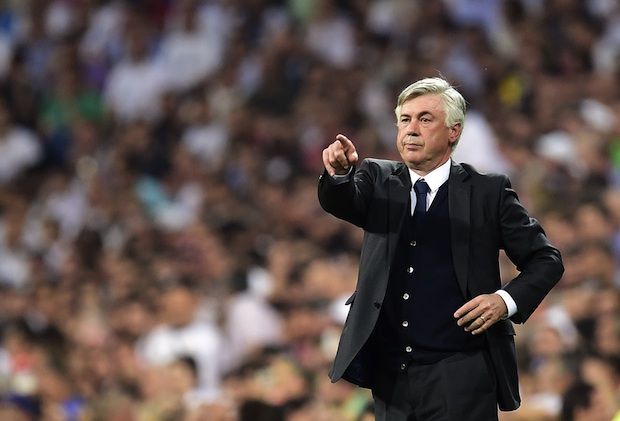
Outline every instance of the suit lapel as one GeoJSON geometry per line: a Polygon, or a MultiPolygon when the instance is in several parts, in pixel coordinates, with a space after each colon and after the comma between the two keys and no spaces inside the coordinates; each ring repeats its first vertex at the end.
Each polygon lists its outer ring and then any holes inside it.
{"type": "Polygon", "coordinates": [[[451,167],[448,188],[448,200],[451,234],[452,250],[454,266],[458,283],[464,297],[468,299],[467,288],[467,280],[469,256],[470,230],[470,202],[471,184],[465,180],[470,177],[461,165],[453,163],[451,167]]]}
{"type": "MultiPolygon", "coordinates": [[[[412,187],[410,174],[406,166],[401,163],[388,178],[387,190],[388,200],[388,237],[388,266],[391,266],[398,243],[400,233],[405,216],[408,210],[410,192],[412,187]]],[[[388,273],[389,273],[390,267],[388,267],[388,273]]]]}

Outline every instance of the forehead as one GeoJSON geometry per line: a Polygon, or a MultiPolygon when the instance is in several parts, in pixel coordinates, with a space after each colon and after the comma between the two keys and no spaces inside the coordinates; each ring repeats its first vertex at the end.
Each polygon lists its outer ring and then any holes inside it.
{"type": "Polygon", "coordinates": [[[422,112],[430,112],[434,114],[441,114],[445,113],[441,96],[437,94],[426,94],[408,100],[403,103],[401,109],[401,114],[413,115],[422,112]]]}

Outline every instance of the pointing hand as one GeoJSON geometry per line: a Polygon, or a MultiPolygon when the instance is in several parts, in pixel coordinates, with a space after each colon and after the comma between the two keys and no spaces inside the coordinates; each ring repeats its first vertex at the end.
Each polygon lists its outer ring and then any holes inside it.
{"type": "Polygon", "coordinates": [[[331,176],[338,174],[342,175],[347,173],[352,165],[356,165],[358,161],[358,155],[352,142],[345,136],[341,134],[338,134],[335,141],[323,150],[323,154],[322,155],[325,168],[330,175],[331,176]]]}

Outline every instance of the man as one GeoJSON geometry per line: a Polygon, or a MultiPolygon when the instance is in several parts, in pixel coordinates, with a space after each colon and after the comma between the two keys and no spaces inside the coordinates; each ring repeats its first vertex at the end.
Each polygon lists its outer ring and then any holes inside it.
{"type": "Polygon", "coordinates": [[[319,200],[325,210],[364,229],[357,289],[348,301],[351,306],[330,376],[333,382],[343,378],[358,385],[372,389],[377,420],[498,420],[497,409],[514,410],[520,403],[512,322],[524,323],[564,272],[559,251],[550,244],[538,222],[527,215],[505,175],[483,175],[469,165],[452,163],[451,156],[462,132],[466,105],[463,97],[442,78],[427,78],[414,83],[403,90],[397,101],[397,147],[403,162],[367,159],[357,168],[358,154],[352,141],[340,134],[323,152],[325,171],[319,182],[319,200]],[[520,271],[517,277],[501,288],[498,258],[500,249],[504,250],[520,271]]]}

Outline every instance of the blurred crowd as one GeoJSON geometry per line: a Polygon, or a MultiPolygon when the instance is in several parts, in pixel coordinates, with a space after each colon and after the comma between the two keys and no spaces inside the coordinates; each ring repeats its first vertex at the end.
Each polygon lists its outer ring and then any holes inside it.
{"type": "MultiPolygon", "coordinates": [[[[322,171],[321,151],[340,132],[354,140],[361,157],[397,158],[393,109],[399,90],[421,77],[442,75],[456,85],[470,103],[464,133],[454,158],[486,171],[507,173],[522,200],[563,254],[567,273],[527,324],[516,327],[523,408],[501,415],[501,420],[618,420],[620,403],[620,6],[616,0],[4,0],[0,5],[0,420],[222,421],[372,421],[371,394],[342,381],[331,385],[327,374],[347,312],[345,300],[354,291],[361,232],[321,211],[316,198],[316,179],[322,171]]],[[[517,270],[504,255],[501,259],[503,281],[511,280],[517,270]]]]}

